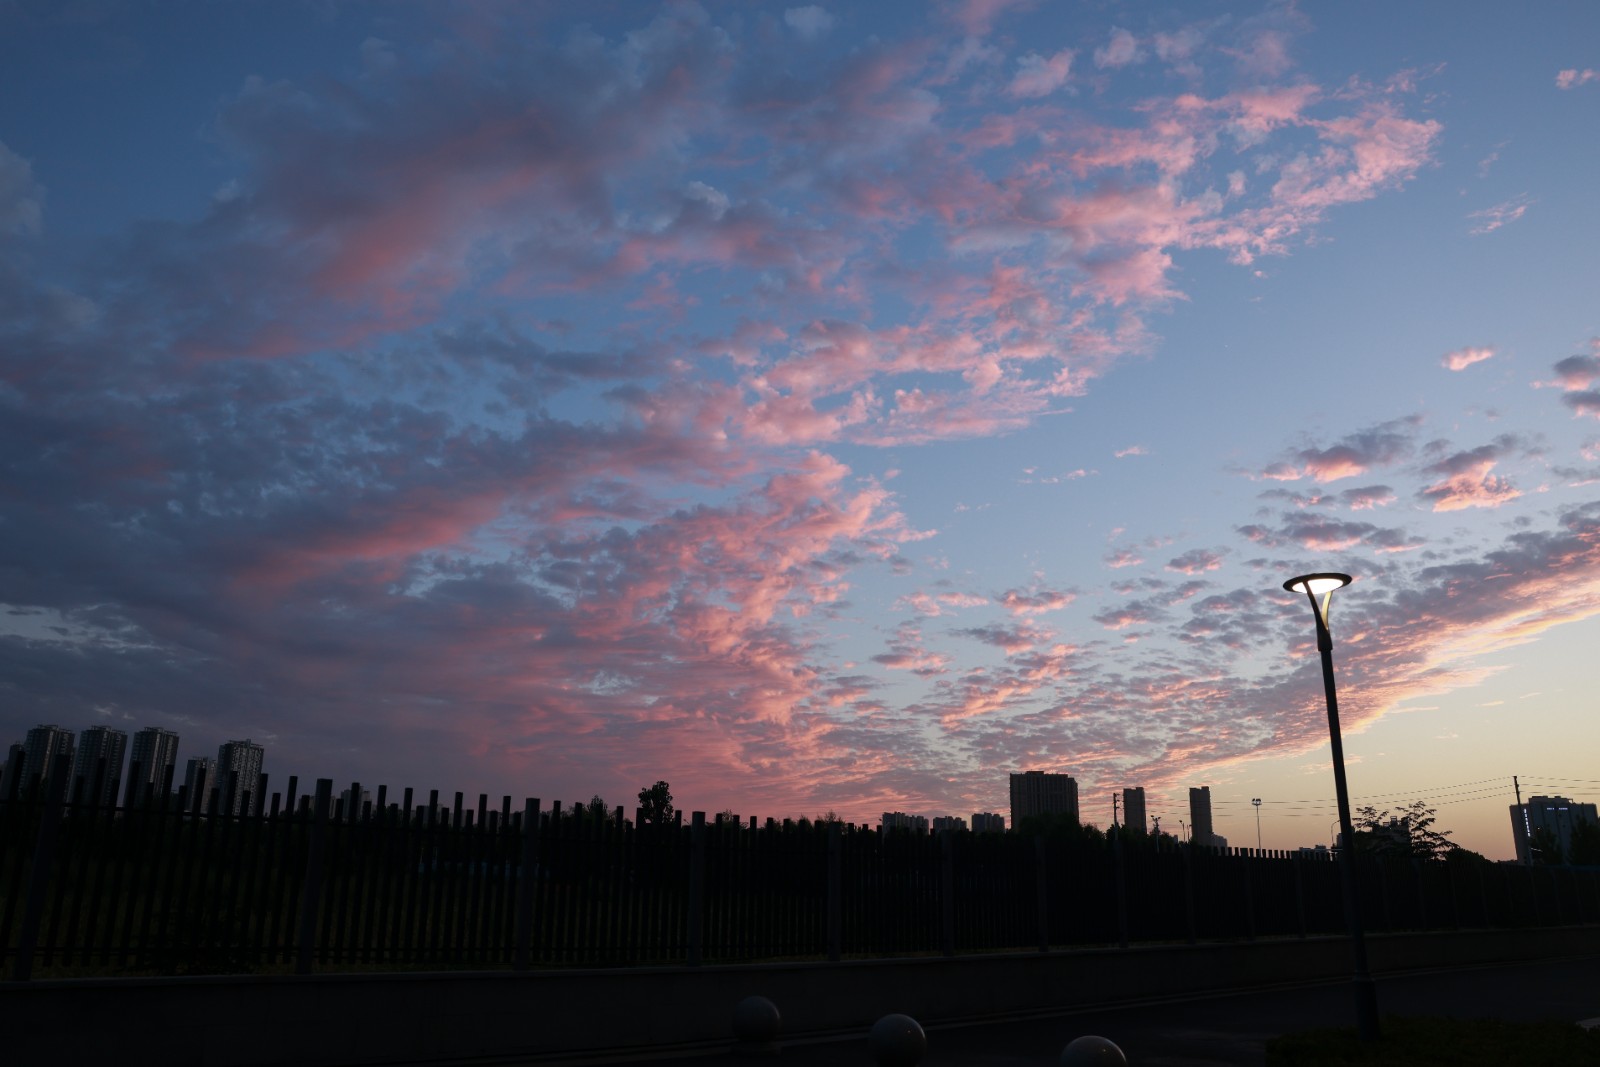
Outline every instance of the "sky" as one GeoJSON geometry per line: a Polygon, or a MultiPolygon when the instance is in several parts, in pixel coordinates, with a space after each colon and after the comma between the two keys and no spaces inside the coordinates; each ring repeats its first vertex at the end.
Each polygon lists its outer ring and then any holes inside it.
{"type": "Polygon", "coordinates": [[[44,3],[0,1],[0,742],[41,723],[177,730],[180,762],[238,737],[262,742],[275,790],[286,777],[632,805],[641,786],[668,779],[680,808],[767,816],[1006,813],[1008,773],[1035,768],[1073,774],[1087,821],[1109,824],[1115,790],[1142,785],[1163,830],[1181,830],[1190,786],[1210,786],[1217,830],[1237,846],[1326,844],[1335,817],[1326,714],[1310,607],[1281,583],[1307,571],[1349,572],[1331,615],[1347,765],[1355,805],[1391,809],[1424,799],[1460,845],[1507,859],[1514,789],[1600,801],[1595,660],[1600,574],[1600,7],[1582,3],[873,3],[44,3]]]}

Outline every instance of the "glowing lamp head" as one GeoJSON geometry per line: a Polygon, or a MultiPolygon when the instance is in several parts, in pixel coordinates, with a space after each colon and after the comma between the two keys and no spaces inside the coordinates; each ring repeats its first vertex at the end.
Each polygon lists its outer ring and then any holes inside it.
{"type": "Polygon", "coordinates": [[[1308,593],[1313,596],[1322,596],[1350,584],[1353,580],[1350,575],[1333,572],[1325,572],[1299,576],[1283,583],[1283,588],[1288,591],[1298,593],[1308,593]]]}
{"type": "Polygon", "coordinates": [[[1285,590],[1295,593],[1304,593],[1310,598],[1317,618],[1319,647],[1325,650],[1331,647],[1331,639],[1328,632],[1331,593],[1351,583],[1352,576],[1335,572],[1321,572],[1292,578],[1282,584],[1285,590]]]}

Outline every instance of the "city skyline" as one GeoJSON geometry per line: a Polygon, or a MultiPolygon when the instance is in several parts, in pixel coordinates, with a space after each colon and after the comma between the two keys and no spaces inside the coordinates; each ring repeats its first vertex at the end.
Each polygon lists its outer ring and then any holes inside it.
{"type": "MultiPolygon", "coordinates": [[[[96,724],[76,733],[57,724],[39,724],[29,731],[25,741],[11,744],[11,755],[0,778],[0,801],[11,795],[13,778],[17,779],[16,793],[24,795],[38,769],[29,767],[22,753],[30,748],[63,745],[71,763],[72,782],[66,787],[69,797],[82,777],[83,802],[96,805],[152,802],[151,785],[168,770],[176,772],[175,757],[180,738],[175,733],[151,726],[138,730],[130,747],[125,733],[96,724]],[[108,756],[98,800],[88,796],[99,770],[87,769],[85,753],[98,753],[107,733],[124,735],[108,756]],[[139,766],[136,783],[131,782],[141,751],[155,754],[155,767],[139,766]],[[121,750],[129,752],[125,766],[115,755],[121,750]]],[[[1082,812],[1072,776],[1035,769],[1009,775],[1011,802],[1006,815],[972,811],[970,828],[964,815],[897,811],[882,813],[876,821],[883,827],[898,827],[937,832],[942,829],[1005,832],[1008,818],[1014,830],[1030,815],[1066,815],[1089,827],[1108,831],[1111,825],[1134,827],[1152,835],[1161,834],[1158,815],[1152,827],[1146,817],[1144,787],[1127,787],[1112,795],[1113,819],[1104,823],[1082,812]],[[1018,804],[1026,810],[1019,816],[1018,804]]],[[[240,815],[245,797],[228,791],[242,782],[257,784],[265,755],[264,748],[247,740],[223,742],[216,757],[189,757],[182,777],[172,779],[172,794],[190,805],[197,785],[214,798],[224,812],[240,815]],[[233,766],[237,777],[230,779],[218,772],[219,765],[233,766]]],[[[1561,848],[1567,847],[1573,818],[1594,822],[1594,804],[1532,794],[1527,806],[1512,805],[1512,853],[1517,862],[1527,862],[1527,833],[1546,825],[1542,813],[1530,821],[1525,811],[1559,810],[1561,816],[1556,839],[1561,848]]],[[[1227,836],[1214,833],[1209,786],[1188,787],[1187,819],[1179,808],[1169,808],[1180,829],[1165,836],[1199,842],[1203,837],[1211,847],[1230,848],[1227,836]]],[[[581,808],[591,811],[598,799],[608,813],[620,807],[626,819],[631,805],[593,794],[589,801],[574,796],[569,807],[560,797],[539,797],[539,810],[558,812],[581,808]]],[[[284,786],[274,789],[269,776],[266,791],[250,800],[249,812],[258,816],[279,799],[288,804],[284,786]]],[[[1336,836],[1325,843],[1311,839],[1298,845],[1274,845],[1273,849],[1286,850],[1337,846],[1336,836]]],[[[309,779],[295,791],[302,806],[310,801],[309,785],[316,779],[309,779]]],[[[463,790],[439,789],[440,794],[489,795],[469,786],[463,790]]],[[[1399,810],[1408,807],[1393,797],[1357,798],[1379,801],[1399,810]]],[[[337,795],[348,811],[353,793],[348,786],[337,795]]],[[[372,789],[363,787],[359,796],[363,803],[372,801],[372,789]]],[[[817,821],[834,818],[837,812],[816,813],[817,821]]],[[[291,772],[279,772],[283,781],[302,777],[291,772]]],[[[398,797],[407,786],[403,783],[389,791],[398,797]]],[[[335,777],[328,780],[338,789],[346,779],[335,777]]],[[[695,809],[692,803],[677,805],[683,813],[695,809]]],[[[1454,833],[1452,826],[1440,826],[1446,837],[1454,833]]],[[[382,779],[380,784],[387,789],[396,784],[382,779]]],[[[1407,792],[1408,800],[1427,799],[1407,792]]],[[[507,802],[518,798],[504,793],[507,802]]],[[[1513,790],[1520,789],[1514,777],[1513,790]]],[[[735,816],[742,821],[748,813],[735,816]]]]}
{"type": "Polygon", "coordinates": [[[1216,3],[1067,10],[1023,1],[920,4],[104,8],[17,4],[0,11],[0,429],[7,501],[0,546],[0,732],[18,741],[37,723],[176,731],[179,762],[247,736],[308,778],[619,802],[660,778],[693,808],[798,815],[1001,811],[1008,774],[1043,768],[1077,779],[1082,819],[1108,826],[1120,789],[1145,787],[1149,816],[1176,830],[1190,787],[1210,786],[1216,833],[1243,842],[1283,849],[1329,839],[1333,791],[1312,625],[1282,580],[1312,570],[1351,573],[1331,612],[1350,788],[1356,804],[1434,803],[1457,844],[1505,860],[1512,774],[1530,796],[1593,797],[1600,738],[1588,649],[1600,600],[1600,328],[1594,299],[1600,148],[1600,11],[1582,3],[1456,13],[1454,5],[1216,3]]]}

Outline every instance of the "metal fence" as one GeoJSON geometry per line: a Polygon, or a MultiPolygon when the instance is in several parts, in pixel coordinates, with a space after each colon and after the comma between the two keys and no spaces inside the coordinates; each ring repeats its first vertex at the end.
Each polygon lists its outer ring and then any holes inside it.
{"type": "MultiPolygon", "coordinates": [[[[1161,942],[1297,937],[1343,932],[1338,869],[1326,854],[1163,846],[1147,839],[953,832],[931,835],[854,826],[693,818],[655,827],[625,820],[620,808],[605,818],[542,810],[539,800],[443,804],[436,791],[420,804],[409,788],[392,804],[384,787],[349,811],[325,778],[309,796],[271,794],[271,804],[159,792],[151,803],[99,807],[65,798],[62,773],[51,796],[0,804],[0,963],[14,978],[109,975],[597,966],[928,955],[1161,942]]],[[[1370,932],[1600,923],[1600,870],[1366,857],[1357,865],[1363,916],[1370,932]]],[[[263,774],[253,796],[268,796],[263,774]]]]}

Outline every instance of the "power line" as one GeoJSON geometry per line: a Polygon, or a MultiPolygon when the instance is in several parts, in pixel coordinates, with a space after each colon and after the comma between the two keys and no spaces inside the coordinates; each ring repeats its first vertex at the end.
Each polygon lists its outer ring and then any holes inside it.
{"type": "MultiPolygon", "coordinates": [[[[1443,799],[1466,796],[1475,797],[1503,795],[1505,788],[1471,789],[1467,787],[1507,782],[1509,775],[1467,782],[1399,790],[1388,792],[1352,795],[1352,800],[1379,800],[1396,797],[1443,799]],[[1443,792],[1447,790],[1462,790],[1459,792],[1443,792]]],[[[1263,805],[1336,805],[1335,798],[1299,798],[1288,800],[1263,800],[1263,805]]],[[[1244,806],[1250,802],[1246,799],[1217,798],[1213,800],[1213,807],[1244,806]]],[[[1574,781],[1578,780],[1548,779],[1552,781],[1574,781]]]]}

